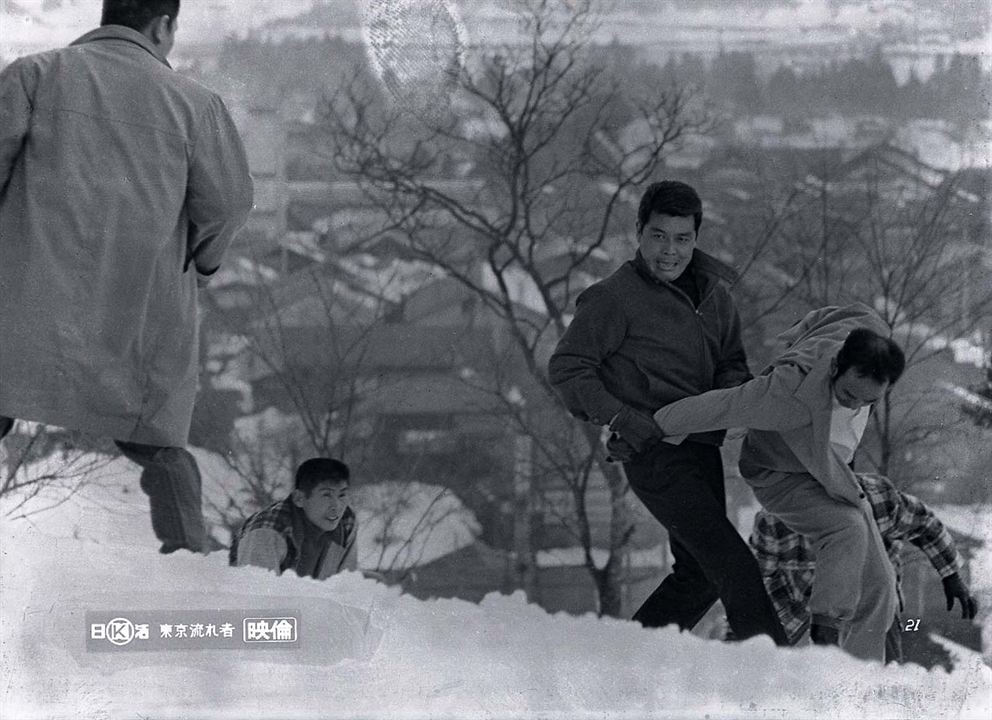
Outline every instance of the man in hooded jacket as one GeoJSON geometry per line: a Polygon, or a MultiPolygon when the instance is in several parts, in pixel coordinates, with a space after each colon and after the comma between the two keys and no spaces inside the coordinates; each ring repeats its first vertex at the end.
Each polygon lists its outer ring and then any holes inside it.
{"type": "Polygon", "coordinates": [[[895,577],[869,503],[851,467],[874,403],[900,378],[906,364],[902,349],[889,338],[889,328],[873,309],[859,303],[844,307],[825,307],[810,313],[779,338],[787,346],[760,376],[734,388],[715,390],[669,404],[653,415],[667,442],[678,444],[684,434],[736,427],[748,428],[738,466],[762,507],[809,541],[817,556],[817,572],[809,603],[812,620],[810,635],[815,644],[838,644],[857,657],[884,661],[885,636],[897,608],[895,577]]]}
{"type": "Polygon", "coordinates": [[[186,445],[198,380],[197,291],[220,266],[224,252],[252,207],[252,183],[243,146],[221,97],[173,70],[166,59],[175,41],[180,0],[104,0],[102,25],[64,48],[19,58],[0,73],[0,438],[10,432],[16,418],[112,437],[125,455],[142,466],[141,488],[149,495],[152,524],[165,552],[206,549],[199,471],[186,445]]]}

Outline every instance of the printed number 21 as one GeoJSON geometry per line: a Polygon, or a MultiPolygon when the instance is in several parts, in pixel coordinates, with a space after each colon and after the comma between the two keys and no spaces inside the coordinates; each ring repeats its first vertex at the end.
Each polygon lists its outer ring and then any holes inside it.
{"type": "Polygon", "coordinates": [[[906,626],[904,632],[913,632],[918,631],[920,625],[921,619],[917,618],[918,619],[911,619],[907,620],[906,626]]]}

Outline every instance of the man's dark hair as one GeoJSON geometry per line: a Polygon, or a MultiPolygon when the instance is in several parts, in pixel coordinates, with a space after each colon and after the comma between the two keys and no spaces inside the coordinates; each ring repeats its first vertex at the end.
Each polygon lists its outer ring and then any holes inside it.
{"type": "Polygon", "coordinates": [[[140,32],[144,31],[154,19],[166,15],[170,16],[170,25],[174,25],[176,19],[179,13],[180,0],[104,0],[101,22],[101,26],[106,25],[120,25],[128,27],[140,32]]]}
{"type": "Polygon", "coordinates": [[[693,216],[695,229],[698,233],[703,217],[702,201],[696,191],[690,186],[682,182],[667,180],[650,184],[644,192],[639,204],[636,229],[637,233],[641,232],[653,212],[671,216],[684,217],[693,216]]]}
{"type": "Polygon", "coordinates": [[[336,459],[335,458],[312,458],[305,461],[298,467],[295,477],[295,488],[302,491],[308,496],[316,486],[324,482],[336,482],[343,481],[350,483],[350,471],[346,464],[336,459]]]}
{"type": "Polygon", "coordinates": [[[879,383],[886,382],[893,384],[900,378],[905,368],[905,357],[903,351],[893,340],[882,336],[867,328],[858,328],[850,332],[837,356],[837,375],[840,376],[850,368],[854,368],[858,375],[871,378],[879,383]]]}

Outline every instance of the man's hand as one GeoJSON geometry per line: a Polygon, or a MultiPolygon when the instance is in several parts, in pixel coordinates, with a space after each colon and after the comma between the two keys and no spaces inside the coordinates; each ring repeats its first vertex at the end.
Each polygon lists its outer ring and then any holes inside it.
{"type": "Polygon", "coordinates": [[[610,424],[609,429],[633,448],[634,453],[641,453],[647,450],[664,437],[661,430],[650,415],[638,411],[625,405],[617,414],[610,424]]]}
{"type": "Polygon", "coordinates": [[[616,433],[611,433],[606,443],[607,457],[607,461],[624,463],[632,460],[636,453],[633,447],[616,433]]]}
{"type": "Polygon", "coordinates": [[[955,573],[942,579],[943,586],[947,604],[947,610],[952,611],[955,598],[961,603],[962,619],[973,619],[977,613],[977,600],[970,593],[968,588],[961,579],[957,573],[955,573]]]}

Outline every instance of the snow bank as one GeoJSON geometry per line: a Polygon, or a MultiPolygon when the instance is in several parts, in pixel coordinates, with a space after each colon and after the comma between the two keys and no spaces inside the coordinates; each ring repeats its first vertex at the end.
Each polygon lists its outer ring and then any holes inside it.
{"type": "MultiPolygon", "coordinates": [[[[254,568],[228,568],[224,554],[159,556],[134,474],[134,489],[126,494],[118,482],[88,488],[71,502],[25,520],[5,519],[0,528],[0,663],[6,672],[0,695],[5,717],[178,717],[243,718],[286,717],[579,718],[585,717],[734,718],[980,718],[992,712],[992,673],[976,654],[958,648],[959,668],[952,674],[910,666],[885,668],[857,661],[832,648],[778,649],[762,638],[731,646],[668,630],[645,630],[630,621],[548,614],[517,595],[487,597],[479,606],[458,600],[420,601],[352,572],[323,582],[273,574],[254,568]],[[261,614],[275,609],[300,616],[298,650],[220,649],[97,652],[86,646],[87,612],[105,611],[126,619],[127,614],[221,612],[234,609],[261,614]]],[[[131,471],[125,463],[107,468],[120,481],[131,471]]]]}
{"type": "Polygon", "coordinates": [[[478,606],[457,600],[421,602],[352,573],[321,582],[227,567],[222,556],[158,556],[146,547],[123,548],[81,540],[58,543],[22,524],[4,527],[4,546],[18,549],[19,561],[6,552],[3,568],[3,665],[9,672],[2,702],[11,717],[370,717],[819,717],[979,717],[990,708],[990,670],[971,656],[955,674],[864,665],[832,649],[779,650],[763,639],[729,646],[666,630],[648,631],[626,621],[548,615],[518,596],[489,596],[478,606]],[[314,629],[303,652],[199,650],[179,652],[86,652],[84,610],[130,611],[182,607],[192,611],[231,606],[261,611],[274,603],[311,619],[322,614],[333,619],[314,629]]]}

